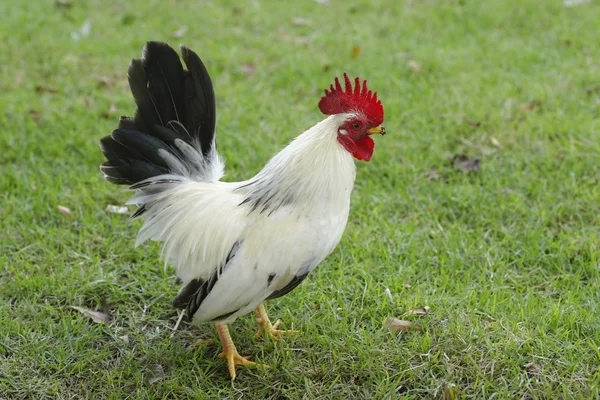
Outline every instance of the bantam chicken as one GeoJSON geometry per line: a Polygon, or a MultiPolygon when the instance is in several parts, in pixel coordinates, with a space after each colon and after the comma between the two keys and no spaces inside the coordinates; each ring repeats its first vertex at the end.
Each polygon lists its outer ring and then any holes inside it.
{"type": "Polygon", "coordinates": [[[355,175],[354,159],[369,161],[375,149],[371,135],[386,133],[382,125],[385,110],[375,94],[358,77],[353,84],[345,73],[343,88],[337,78],[318,103],[319,108],[326,118],[300,135],[270,160],[256,176],[241,182],[222,182],[224,165],[217,152],[215,137],[216,115],[213,87],[208,72],[199,57],[187,47],[181,46],[181,54],[188,70],[183,68],[177,53],[165,43],[149,41],[143,49],[142,58],[131,61],[128,72],[129,85],[137,106],[134,117],[121,117],[117,129],[99,142],[107,161],[100,167],[106,179],[113,184],[127,185],[137,193],[126,203],[139,206],[131,217],[145,221],[137,237],[136,247],[149,239],[162,242],[162,255],[174,268],[183,285],[172,304],[185,309],[192,323],[214,322],[222,344],[221,358],[226,358],[231,379],[236,377],[235,365],[254,364],[239,354],[229,334],[228,325],[238,317],[255,310],[261,332],[276,337],[284,333],[267,316],[263,303],[289,293],[337,246],[346,227],[355,175]]]}

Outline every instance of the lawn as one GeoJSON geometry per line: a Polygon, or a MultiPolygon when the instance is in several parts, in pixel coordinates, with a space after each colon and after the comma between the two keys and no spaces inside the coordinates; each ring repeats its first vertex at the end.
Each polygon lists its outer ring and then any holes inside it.
{"type": "Polygon", "coordinates": [[[587,399],[600,397],[600,29],[599,2],[430,0],[322,1],[131,1],[7,0],[0,3],[0,111],[0,399],[287,398],[360,398],[587,399]],[[230,329],[240,353],[269,366],[267,370],[239,367],[237,380],[231,383],[218,344],[190,347],[196,340],[217,338],[214,326],[183,323],[174,331],[179,314],[169,303],[178,289],[171,269],[163,269],[157,244],[133,248],[139,222],[129,223],[127,215],[107,211],[107,205],[121,205],[131,194],[105,182],[97,167],[103,160],[97,141],[115,127],[119,116],[131,114],[134,108],[126,77],[127,65],[149,39],[185,44],[200,53],[213,78],[217,99],[219,149],[227,161],[227,180],[247,179],[291,139],[323,118],[316,105],[323,89],[344,72],[367,79],[385,104],[387,136],[379,138],[372,162],[359,162],[350,220],[341,244],[309,278],[289,295],[267,304],[271,315],[299,333],[279,341],[252,339],[257,325],[252,315],[241,318],[230,329]],[[399,334],[381,326],[388,316],[414,322],[413,329],[399,334]],[[71,305],[109,314],[113,320],[98,324],[71,305]],[[409,312],[428,305],[426,316],[409,312]]]}

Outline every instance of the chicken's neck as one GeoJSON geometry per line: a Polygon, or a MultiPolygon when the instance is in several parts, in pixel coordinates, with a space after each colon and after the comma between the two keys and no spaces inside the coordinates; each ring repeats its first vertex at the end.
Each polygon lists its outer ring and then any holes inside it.
{"type": "Polygon", "coordinates": [[[238,188],[247,195],[245,202],[250,205],[253,210],[270,213],[279,208],[291,205],[295,207],[339,207],[347,210],[355,177],[355,165],[352,157],[337,140],[337,128],[344,116],[334,114],[299,136],[280,152],[272,158],[258,174],[238,188]]]}

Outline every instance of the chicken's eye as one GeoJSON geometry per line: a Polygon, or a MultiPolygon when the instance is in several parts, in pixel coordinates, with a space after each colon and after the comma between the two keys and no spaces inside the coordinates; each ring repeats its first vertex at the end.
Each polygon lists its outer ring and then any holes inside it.
{"type": "Polygon", "coordinates": [[[360,126],[360,124],[358,123],[353,123],[352,126],[354,129],[358,129],[360,126]]]}

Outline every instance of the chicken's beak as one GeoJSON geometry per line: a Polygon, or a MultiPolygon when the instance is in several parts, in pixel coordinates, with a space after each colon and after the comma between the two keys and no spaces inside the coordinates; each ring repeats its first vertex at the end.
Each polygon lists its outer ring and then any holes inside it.
{"type": "Polygon", "coordinates": [[[377,134],[385,135],[386,133],[386,131],[384,127],[383,126],[380,126],[369,129],[368,132],[367,130],[368,135],[372,135],[377,134]]]}

